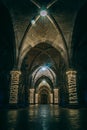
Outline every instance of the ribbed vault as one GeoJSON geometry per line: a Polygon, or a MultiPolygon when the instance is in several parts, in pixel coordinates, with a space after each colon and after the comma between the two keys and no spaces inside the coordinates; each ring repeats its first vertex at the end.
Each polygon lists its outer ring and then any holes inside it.
{"type": "Polygon", "coordinates": [[[33,26],[32,24],[28,26],[23,38],[20,46],[19,62],[19,69],[20,67],[22,62],[25,56],[29,51],[32,47],[34,47],[39,43],[46,43],[46,42],[48,43],[58,50],[59,52],[65,60],[68,67],[68,65],[69,59],[67,47],[66,43],[60,28],[58,24],[57,26],[55,22],[48,14],[46,17],[37,16],[35,20],[34,19],[35,23],[33,26]]]}
{"type": "Polygon", "coordinates": [[[56,81],[56,76],[53,70],[51,69],[47,66],[42,66],[38,68],[33,72],[32,77],[33,83],[35,83],[40,77],[45,76],[50,77],[48,78],[52,81],[53,85],[56,81]]]}
{"type": "Polygon", "coordinates": [[[28,76],[27,80],[29,81],[30,78],[31,82],[30,80],[31,84],[33,84],[40,78],[44,76],[50,77],[49,78],[54,85],[56,85],[57,81],[57,80],[60,76],[61,71],[64,71],[64,67],[66,70],[66,66],[68,65],[66,65],[64,60],[61,56],[59,52],[49,44],[45,43],[41,43],[39,44],[35,47],[29,51],[23,61],[21,68],[22,71],[27,73],[27,78],[28,76]]]}

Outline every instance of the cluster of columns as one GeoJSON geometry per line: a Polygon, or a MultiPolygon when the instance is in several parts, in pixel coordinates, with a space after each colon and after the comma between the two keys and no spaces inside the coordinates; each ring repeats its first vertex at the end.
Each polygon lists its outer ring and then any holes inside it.
{"type": "MultiPolygon", "coordinates": [[[[77,89],[76,80],[76,76],[77,72],[74,70],[69,70],[66,72],[67,78],[68,88],[68,92],[69,98],[68,96],[69,102],[69,104],[72,105],[78,104],[77,89]]],[[[21,72],[17,70],[12,70],[10,74],[11,74],[11,78],[10,93],[9,104],[17,104],[18,102],[18,91],[19,83],[21,72]]],[[[29,103],[32,104],[35,102],[36,103],[38,103],[38,93],[35,94],[35,89],[33,88],[31,89],[29,89],[29,94],[30,92],[29,99],[29,103]]],[[[56,87],[53,91],[53,93],[50,93],[50,102],[56,104],[58,104],[59,103],[58,98],[58,94],[59,92],[57,88],[56,87]]]]}
{"type": "MultiPolygon", "coordinates": [[[[39,99],[37,98],[39,98],[39,94],[37,93],[35,93],[35,89],[33,88],[31,89],[29,89],[29,96],[30,94],[29,99],[29,103],[31,104],[35,104],[33,103],[38,104],[39,99]]],[[[53,93],[51,93],[49,94],[50,98],[50,104],[54,104],[52,103],[57,104],[58,104],[58,89],[56,89],[58,88],[54,89],[53,93]]]]}

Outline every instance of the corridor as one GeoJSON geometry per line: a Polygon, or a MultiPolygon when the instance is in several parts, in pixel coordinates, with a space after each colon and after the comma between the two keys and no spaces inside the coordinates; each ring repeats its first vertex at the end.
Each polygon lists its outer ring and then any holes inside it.
{"type": "Polygon", "coordinates": [[[86,130],[87,128],[87,121],[86,117],[87,113],[87,109],[71,109],[58,107],[57,105],[30,105],[29,107],[24,109],[10,110],[0,110],[0,130],[86,130]]]}
{"type": "Polygon", "coordinates": [[[0,68],[0,130],[87,130],[87,18],[87,0],[0,0],[0,63],[1,61],[0,68]],[[78,107],[80,109],[74,109],[78,107]]]}

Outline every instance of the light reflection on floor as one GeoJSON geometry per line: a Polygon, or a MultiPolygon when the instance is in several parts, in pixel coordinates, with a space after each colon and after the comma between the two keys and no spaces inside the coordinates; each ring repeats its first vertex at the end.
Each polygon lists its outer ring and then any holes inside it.
{"type": "Polygon", "coordinates": [[[73,109],[61,108],[56,105],[32,105],[25,109],[11,110],[0,110],[0,130],[86,130],[87,128],[87,109],[73,109]]]}

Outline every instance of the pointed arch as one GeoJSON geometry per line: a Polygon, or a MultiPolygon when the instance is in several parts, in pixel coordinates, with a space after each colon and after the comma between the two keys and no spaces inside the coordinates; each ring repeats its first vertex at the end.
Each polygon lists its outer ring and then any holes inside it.
{"type": "Polygon", "coordinates": [[[61,53],[62,57],[65,57],[67,65],[68,65],[69,61],[69,57],[68,53],[67,46],[65,39],[61,30],[59,26],[54,20],[51,16],[48,16],[45,18],[44,19],[39,16],[37,16],[35,20],[35,25],[33,25],[29,24],[27,28],[21,43],[20,47],[20,51],[18,64],[19,68],[20,68],[22,61],[28,51],[33,47],[42,42],[46,42],[53,46],[55,48],[61,53]]]}

